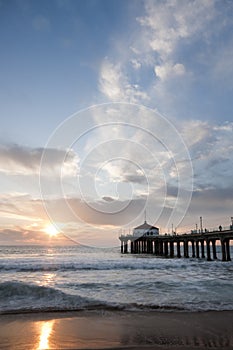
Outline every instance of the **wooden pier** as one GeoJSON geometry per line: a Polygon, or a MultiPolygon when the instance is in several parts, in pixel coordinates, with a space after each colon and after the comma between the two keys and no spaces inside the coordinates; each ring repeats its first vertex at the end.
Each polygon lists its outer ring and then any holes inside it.
{"type": "Polygon", "coordinates": [[[174,235],[160,235],[152,237],[143,234],[140,238],[133,235],[121,235],[119,238],[121,242],[121,253],[142,254],[152,254],[156,256],[171,258],[182,258],[180,257],[189,258],[197,258],[206,259],[209,261],[218,259],[216,246],[221,245],[221,254],[220,259],[223,261],[231,261],[230,246],[230,241],[233,240],[233,230],[231,226],[230,230],[195,233],[174,235]]]}

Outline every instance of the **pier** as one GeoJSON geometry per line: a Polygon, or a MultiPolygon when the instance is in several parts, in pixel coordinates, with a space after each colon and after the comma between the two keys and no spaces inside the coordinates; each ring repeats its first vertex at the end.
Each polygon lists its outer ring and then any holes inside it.
{"type": "Polygon", "coordinates": [[[231,226],[229,230],[220,230],[194,233],[184,234],[161,235],[159,234],[155,236],[147,232],[138,237],[133,234],[123,235],[118,236],[121,242],[121,253],[124,254],[128,253],[135,254],[150,254],[152,255],[170,258],[194,258],[205,259],[208,261],[219,259],[223,261],[231,261],[230,242],[233,238],[233,227],[231,226]],[[216,248],[219,244],[221,248],[220,254],[218,253],[216,248]]]}

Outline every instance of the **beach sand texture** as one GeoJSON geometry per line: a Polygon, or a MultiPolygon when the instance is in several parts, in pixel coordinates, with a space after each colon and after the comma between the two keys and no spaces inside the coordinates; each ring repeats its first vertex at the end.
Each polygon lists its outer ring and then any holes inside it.
{"type": "Polygon", "coordinates": [[[149,349],[233,349],[233,311],[189,313],[183,312],[116,312],[87,311],[83,312],[51,313],[45,314],[39,313],[35,314],[7,315],[0,316],[0,349],[13,349],[17,350],[26,349],[31,349],[35,350],[44,349],[149,349]]]}

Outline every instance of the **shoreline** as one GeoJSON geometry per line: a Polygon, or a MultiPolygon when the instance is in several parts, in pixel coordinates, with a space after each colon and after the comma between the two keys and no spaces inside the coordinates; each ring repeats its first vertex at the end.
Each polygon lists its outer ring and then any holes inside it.
{"type": "Polygon", "coordinates": [[[14,349],[18,350],[25,349],[113,349],[178,349],[224,349],[228,350],[233,348],[233,311],[169,312],[152,311],[148,312],[142,311],[99,311],[78,311],[35,313],[13,314],[0,315],[0,338],[1,346],[5,349],[14,349]]]}

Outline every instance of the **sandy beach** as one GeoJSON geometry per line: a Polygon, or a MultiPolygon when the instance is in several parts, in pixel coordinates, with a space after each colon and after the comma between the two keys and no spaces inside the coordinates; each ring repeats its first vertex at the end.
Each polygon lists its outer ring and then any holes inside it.
{"type": "Polygon", "coordinates": [[[209,312],[192,313],[156,312],[106,312],[86,311],[84,312],[50,313],[45,314],[39,313],[31,314],[5,315],[1,315],[0,320],[0,339],[1,349],[13,349],[17,350],[24,349],[116,349],[213,349],[233,349],[233,311],[209,312]]]}

